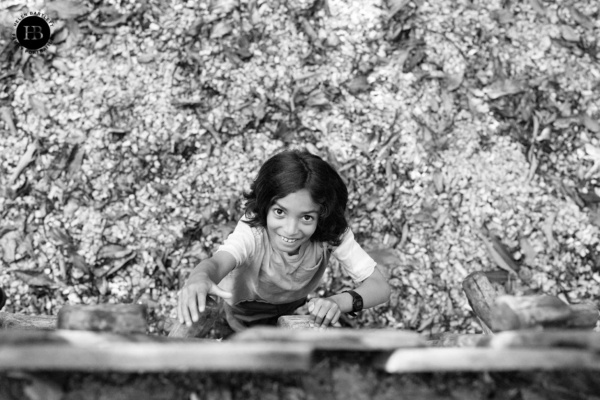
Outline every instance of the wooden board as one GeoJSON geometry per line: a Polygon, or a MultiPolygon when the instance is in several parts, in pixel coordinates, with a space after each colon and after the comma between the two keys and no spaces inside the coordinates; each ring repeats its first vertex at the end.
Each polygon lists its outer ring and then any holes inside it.
{"type": "Polygon", "coordinates": [[[223,342],[196,340],[185,341],[151,337],[144,335],[125,335],[80,331],[22,331],[11,330],[0,332],[0,370],[103,371],[136,372],[203,371],[304,371],[310,369],[313,348],[310,344],[261,342],[254,343],[240,342],[223,342]]]}
{"type": "Polygon", "coordinates": [[[468,275],[463,281],[462,286],[471,307],[476,315],[481,320],[483,331],[488,331],[492,326],[493,319],[492,314],[492,306],[499,293],[489,280],[484,272],[475,272],[468,275]]]}
{"type": "Polygon", "coordinates": [[[600,333],[585,329],[573,330],[574,329],[551,330],[530,329],[530,330],[509,331],[497,333],[493,335],[477,334],[455,334],[445,333],[431,337],[427,341],[427,345],[431,347],[487,347],[499,349],[504,348],[567,348],[586,349],[594,351],[600,351],[600,333]]]}
{"type": "Polygon", "coordinates": [[[526,296],[514,296],[506,295],[503,288],[500,284],[508,279],[508,275],[501,273],[480,271],[469,274],[462,283],[464,291],[475,314],[479,320],[485,333],[489,333],[531,328],[536,326],[554,328],[558,327],[579,329],[584,328],[595,328],[599,317],[599,313],[596,304],[590,302],[573,305],[568,305],[555,296],[544,295],[526,296]]]}
{"type": "Polygon", "coordinates": [[[510,331],[498,333],[488,339],[486,343],[480,342],[480,345],[485,345],[494,348],[548,348],[552,347],[559,348],[575,348],[593,350],[591,351],[600,352],[600,332],[596,332],[588,330],[572,330],[530,330],[510,331]]]}
{"type": "Polygon", "coordinates": [[[146,333],[147,328],[146,313],[146,307],[139,304],[100,304],[96,305],[66,305],[61,308],[58,314],[57,328],[61,329],[99,331],[128,334],[129,333],[146,333]]]}
{"type": "Polygon", "coordinates": [[[426,342],[428,347],[476,347],[485,342],[492,336],[487,334],[464,334],[443,333],[428,338],[426,342]]]}
{"type": "Polygon", "coordinates": [[[599,311],[595,303],[589,302],[584,302],[582,303],[569,305],[572,311],[571,315],[567,321],[566,326],[570,328],[595,328],[599,319],[600,315],[599,311]]]}
{"type": "Polygon", "coordinates": [[[395,331],[331,330],[324,331],[280,330],[271,328],[247,330],[229,341],[182,339],[142,335],[126,335],[81,331],[26,331],[8,330],[0,332],[0,371],[77,371],[100,372],[182,372],[195,371],[218,372],[272,372],[313,371],[315,367],[334,355],[352,354],[355,360],[357,350],[364,352],[370,368],[378,368],[388,373],[556,370],[600,370],[600,334],[594,332],[548,331],[507,332],[485,337],[481,335],[475,347],[423,347],[423,339],[412,332],[395,331]]]}
{"type": "Polygon", "coordinates": [[[321,330],[317,329],[286,329],[266,327],[258,327],[232,335],[231,340],[237,342],[263,342],[286,343],[306,343],[319,350],[366,351],[375,351],[411,347],[422,347],[426,346],[425,338],[414,332],[389,329],[364,329],[356,330],[352,329],[330,328],[321,330]]]}
{"type": "Polygon", "coordinates": [[[40,316],[14,313],[0,312],[0,329],[16,329],[14,328],[22,329],[45,330],[51,330],[56,329],[57,318],[54,316],[40,316]]]}
{"type": "Polygon", "coordinates": [[[543,295],[525,296],[514,296],[505,295],[497,297],[492,307],[493,327],[494,331],[502,331],[524,329],[539,326],[554,328],[558,327],[587,328],[591,329],[596,326],[599,315],[597,307],[594,303],[584,303],[572,306],[565,303],[556,296],[543,295]]]}
{"type": "Polygon", "coordinates": [[[435,348],[413,349],[399,349],[388,355],[380,355],[375,363],[378,367],[389,373],[447,372],[478,371],[570,370],[581,370],[585,369],[600,370],[600,357],[594,352],[585,350],[553,348],[529,348],[509,349],[477,348],[435,348]]]}
{"type": "Polygon", "coordinates": [[[309,315],[285,315],[278,318],[277,322],[277,326],[281,328],[290,329],[319,329],[314,322],[314,317],[309,315]]]}

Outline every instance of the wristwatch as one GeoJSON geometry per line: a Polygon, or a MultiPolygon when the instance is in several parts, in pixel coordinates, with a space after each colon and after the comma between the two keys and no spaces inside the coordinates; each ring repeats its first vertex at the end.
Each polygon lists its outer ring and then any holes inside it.
{"type": "Polygon", "coordinates": [[[352,312],[348,314],[355,317],[357,317],[356,313],[362,311],[363,307],[363,299],[359,294],[352,290],[350,290],[345,292],[345,293],[349,293],[353,298],[352,303],[352,312]]]}

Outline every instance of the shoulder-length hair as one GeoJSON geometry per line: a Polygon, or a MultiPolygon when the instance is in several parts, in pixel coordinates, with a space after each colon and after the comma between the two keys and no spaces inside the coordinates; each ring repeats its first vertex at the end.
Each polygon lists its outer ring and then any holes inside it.
{"type": "Polygon", "coordinates": [[[314,202],[320,206],[320,210],[316,229],[310,240],[316,242],[327,242],[333,246],[340,245],[342,234],[349,228],[345,215],[348,198],[347,188],[340,176],[328,163],[317,156],[304,151],[291,150],[279,153],[267,160],[261,167],[256,178],[251,185],[249,193],[243,193],[246,200],[245,210],[246,222],[253,227],[261,226],[266,228],[269,209],[276,201],[302,189],[307,189],[314,202]]]}

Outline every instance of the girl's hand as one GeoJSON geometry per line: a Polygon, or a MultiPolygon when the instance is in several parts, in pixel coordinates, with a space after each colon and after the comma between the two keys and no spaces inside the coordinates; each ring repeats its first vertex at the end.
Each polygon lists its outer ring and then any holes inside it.
{"type": "Polygon", "coordinates": [[[202,274],[190,277],[179,293],[178,309],[178,318],[181,324],[185,322],[187,326],[191,326],[193,322],[199,321],[199,314],[204,312],[206,304],[206,298],[209,293],[226,299],[232,297],[231,293],[227,292],[220,288],[206,276],[202,274]]]}
{"type": "Polygon", "coordinates": [[[339,305],[333,299],[329,298],[318,298],[314,299],[311,299],[308,304],[308,310],[315,319],[315,325],[318,327],[325,327],[332,324],[335,324],[338,320],[341,314],[341,311],[339,305]]]}

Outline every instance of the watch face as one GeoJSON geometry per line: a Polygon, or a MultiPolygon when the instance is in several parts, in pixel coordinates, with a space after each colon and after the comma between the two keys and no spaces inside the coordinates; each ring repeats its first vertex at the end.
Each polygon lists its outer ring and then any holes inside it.
{"type": "Polygon", "coordinates": [[[362,298],[358,297],[354,299],[353,305],[353,309],[358,311],[363,309],[363,302],[362,298]]]}

